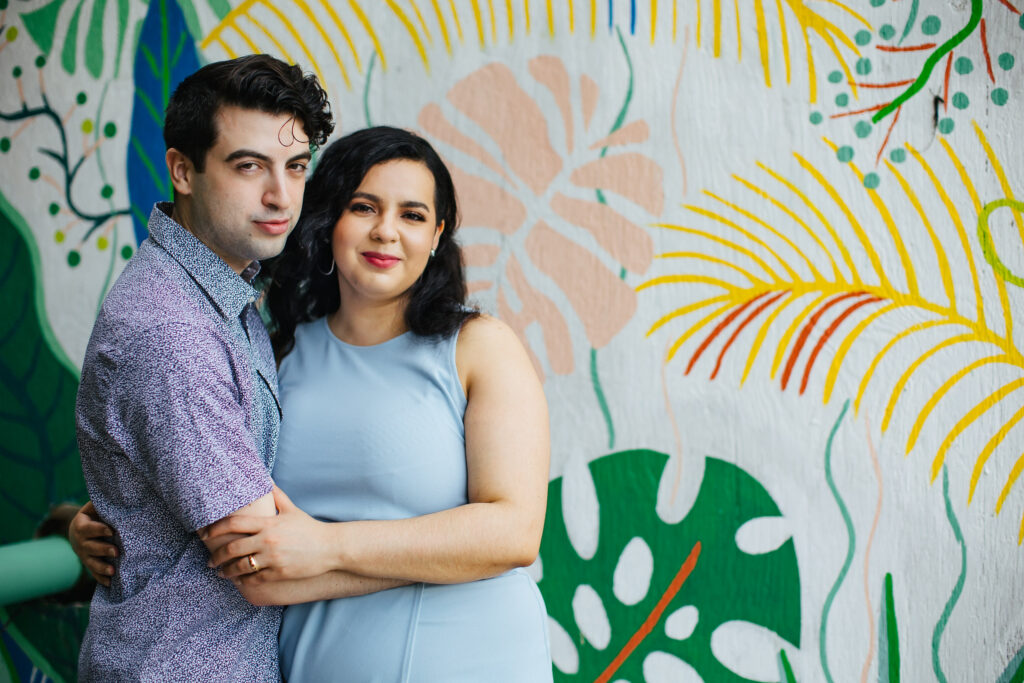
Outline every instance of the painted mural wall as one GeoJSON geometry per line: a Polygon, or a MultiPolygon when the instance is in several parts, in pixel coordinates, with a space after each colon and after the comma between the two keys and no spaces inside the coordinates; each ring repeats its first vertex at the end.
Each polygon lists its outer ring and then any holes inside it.
{"type": "MultiPolygon", "coordinates": [[[[551,405],[553,451],[548,516],[540,559],[531,569],[548,605],[556,681],[1024,681],[1024,310],[1024,8],[1019,0],[383,0],[0,0],[0,494],[1,544],[28,538],[53,503],[85,499],[71,419],[78,369],[97,307],[142,238],[150,206],[169,195],[160,134],[163,108],[174,85],[200,63],[267,51],[315,72],[329,91],[341,132],[384,123],[415,129],[434,142],[453,170],[462,205],[462,237],[474,301],[512,325],[529,349],[551,405]]],[[[71,680],[84,611],[35,602],[3,611],[3,680],[71,680]]]]}

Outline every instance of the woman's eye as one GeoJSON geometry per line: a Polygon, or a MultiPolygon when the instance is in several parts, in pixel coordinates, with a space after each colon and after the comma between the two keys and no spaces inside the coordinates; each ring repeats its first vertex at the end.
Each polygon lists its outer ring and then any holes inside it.
{"type": "Polygon", "coordinates": [[[424,216],[420,214],[413,212],[409,212],[404,215],[409,220],[417,221],[422,222],[426,220],[424,216]]]}
{"type": "Polygon", "coordinates": [[[372,211],[372,207],[367,204],[363,203],[358,203],[350,206],[350,211],[354,213],[358,213],[363,214],[368,213],[372,211]]]}

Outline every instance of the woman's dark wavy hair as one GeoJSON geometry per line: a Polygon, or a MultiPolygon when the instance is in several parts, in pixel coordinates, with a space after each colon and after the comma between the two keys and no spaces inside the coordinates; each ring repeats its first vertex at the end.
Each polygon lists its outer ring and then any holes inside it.
{"type": "Polygon", "coordinates": [[[302,214],[281,255],[264,264],[267,278],[267,305],[272,319],[271,337],[278,361],[293,348],[296,325],[333,313],[340,305],[337,276],[333,271],[332,235],[337,222],[369,170],[376,165],[393,160],[409,160],[421,162],[428,168],[434,178],[434,206],[438,224],[443,220],[444,225],[434,257],[430,258],[424,271],[410,289],[404,320],[411,331],[419,336],[445,336],[453,333],[469,318],[480,314],[466,307],[466,290],[461,250],[454,237],[458,216],[454,185],[447,169],[436,152],[426,140],[411,132],[391,127],[377,126],[354,132],[334,142],[324,150],[306,187],[302,214]]]}
{"type": "Polygon", "coordinates": [[[314,74],[303,74],[302,69],[265,54],[254,54],[206,65],[182,80],[173,93],[167,106],[163,134],[166,147],[177,149],[191,160],[197,171],[204,172],[206,153],[216,142],[217,131],[215,117],[221,106],[232,106],[261,111],[275,115],[290,114],[301,123],[310,146],[314,149],[324,144],[335,128],[327,96],[314,74]]]}

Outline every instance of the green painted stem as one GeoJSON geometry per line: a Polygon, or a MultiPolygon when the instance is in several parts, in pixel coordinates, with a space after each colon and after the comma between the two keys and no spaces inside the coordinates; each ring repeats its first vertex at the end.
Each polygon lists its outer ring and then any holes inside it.
{"type": "Polygon", "coordinates": [[[932,664],[938,683],[947,683],[947,679],[941,667],[940,652],[941,639],[950,617],[959,599],[964,587],[967,571],[967,552],[964,537],[955,515],[949,495],[949,482],[948,471],[944,466],[943,471],[943,492],[945,503],[946,515],[955,537],[960,546],[961,562],[960,574],[941,615],[934,628],[932,642],[932,664]]]}
{"type": "Polygon", "coordinates": [[[833,602],[848,572],[853,560],[856,542],[855,532],[851,517],[834,483],[831,466],[832,448],[835,435],[849,407],[850,400],[848,398],[830,433],[827,443],[825,455],[825,475],[827,484],[836,502],[844,522],[848,536],[848,548],[844,563],[827,597],[822,610],[821,623],[819,631],[819,655],[823,672],[827,681],[834,683],[828,666],[827,651],[827,626],[829,613],[833,602]]]}
{"type": "Polygon", "coordinates": [[[82,567],[66,539],[56,536],[43,538],[0,546],[0,607],[67,590],[74,585],[82,571],[82,567]]]}
{"type": "Polygon", "coordinates": [[[615,429],[607,402],[601,385],[597,367],[597,349],[591,349],[590,360],[590,369],[592,384],[594,388],[597,399],[605,421],[609,437],[609,449],[614,448],[615,440],[615,429]]]}
{"type": "Polygon", "coordinates": [[[371,56],[367,71],[367,76],[363,91],[363,102],[364,116],[368,127],[373,126],[368,101],[370,87],[372,79],[373,70],[375,63],[377,54],[375,50],[371,56]]]}

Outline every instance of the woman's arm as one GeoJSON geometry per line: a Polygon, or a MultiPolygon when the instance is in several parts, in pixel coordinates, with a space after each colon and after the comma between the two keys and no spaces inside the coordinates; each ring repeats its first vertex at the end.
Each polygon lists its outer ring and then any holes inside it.
{"type": "Polygon", "coordinates": [[[246,557],[253,553],[262,568],[250,581],[267,581],[302,578],[340,569],[363,576],[440,583],[464,582],[492,576],[533,562],[538,553],[545,514],[549,461],[549,440],[547,410],[543,390],[527,354],[509,327],[493,318],[483,317],[466,322],[459,336],[456,353],[458,371],[468,399],[465,419],[468,505],[404,520],[323,523],[311,518],[293,507],[270,519],[236,516],[212,525],[211,534],[239,533],[248,535],[223,545],[210,558],[229,577],[243,576],[250,571],[246,557]]]}

